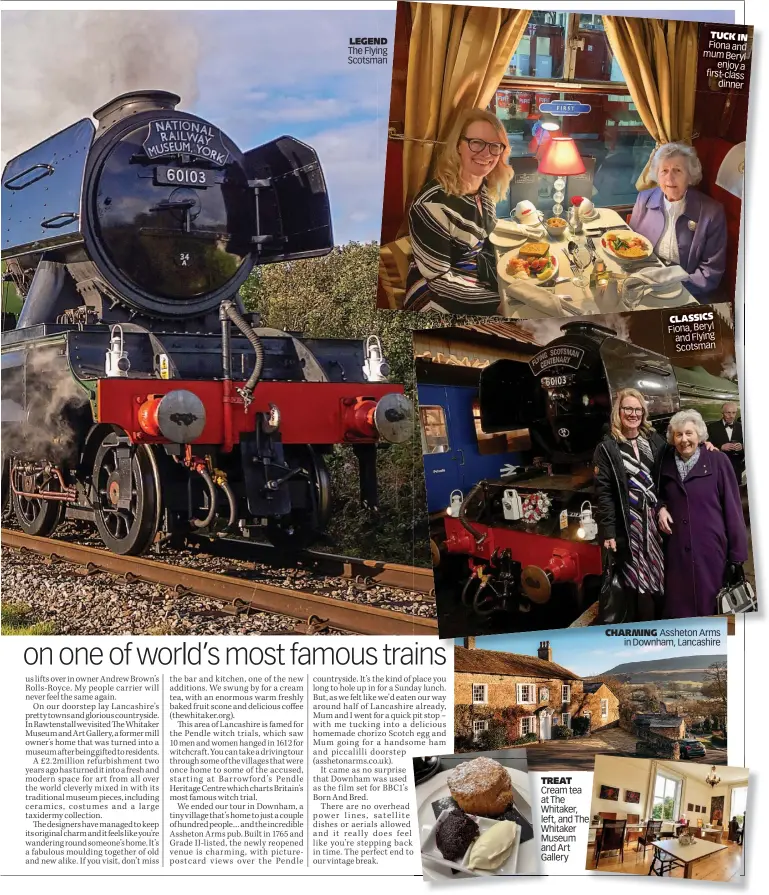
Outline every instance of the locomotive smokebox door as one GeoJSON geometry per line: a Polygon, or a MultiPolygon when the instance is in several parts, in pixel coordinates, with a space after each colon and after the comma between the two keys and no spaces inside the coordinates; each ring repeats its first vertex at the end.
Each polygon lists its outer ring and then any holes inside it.
{"type": "Polygon", "coordinates": [[[212,311],[222,299],[232,295],[246,279],[256,259],[252,239],[257,229],[253,192],[248,186],[243,154],[228,136],[212,123],[175,108],[178,97],[158,90],[123,95],[94,113],[100,124],[88,161],[84,202],[84,234],[88,253],[121,302],[152,316],[181,317],[212,311]]]}
{"type": "Polygon", "coordinates": [[[256,205],[257,227],[254,244],[258,253],[258,263],[265,263],[326,255],[334,246],[330,209],[324,176],[316,152],[309,146],[289,136],[282,137],[246,152],[244,159],[256,205]]]}

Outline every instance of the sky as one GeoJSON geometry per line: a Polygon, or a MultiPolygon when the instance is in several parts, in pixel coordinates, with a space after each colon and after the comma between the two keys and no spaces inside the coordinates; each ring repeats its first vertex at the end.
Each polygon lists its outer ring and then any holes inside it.
{"type": "MultiPolygon", "coordinates": [[[[476,648],[496,650],[527,655],[536,656],[538,647],[544,639],[550,642],[553,661],[580,676],[589,676],[601,674],[622,663],[653,660],[690,655],[723,654],[727,652],[726,620],[722,618],[695,619],[634,624],[630,625],[565,629],[506,635],[498,635],[476,638],[476,648]],[[669,647],[656,644],[655,640],[661,639],[662,632],[678,631],[679,635],[671,635],[674,640],[679,636],[689,639],[697,638],[691,631],[720,631],[719,636],[709,638],[720,641],[718,645],[709,647],[679,646],[669,647]],[[646,645],[624,647],[624,636],[610,636],[605,632],[616,629],[637,631],[655,629],[660,636],[645,638],[646,645]]],[[[455,643],[461,646],[464,642],[458,638],[455,643]]]]}
{"type": "Polygon", "coordinates": [[[244,151],[287,133],[311,145],[318,151],[329,191],[336,243],[379,240],[391,75],[391,64],[348,65],[348,42],[351,37],[387,37],[391,53],[394,30],[394,11],[344,9],[340,11],[117,11],[4,11],[2,17],[2,126],[3,162],[79,119],[122,92],[149,87],[171,91],[183,96],[180,107],[220,126],[244,151]]]}

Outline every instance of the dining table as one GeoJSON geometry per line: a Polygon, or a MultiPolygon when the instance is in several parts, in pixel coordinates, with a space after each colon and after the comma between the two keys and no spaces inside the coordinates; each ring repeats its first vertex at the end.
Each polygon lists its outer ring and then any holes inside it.
{"type": "Polygon", "coordinates": [[[662,852],[661,857],[669,856],[684,864],[684,878],[691,879],[694,864],[725,849],[725,845],[712,842],[702,839],[695,839],[690,845],[683,845],[679,839],[664,839],[656,841],[652,844],[656,852],[662,852]]]}
{"type": "MultiPolygon", "coordinates": [[[[630,309],[621,305],[614,290],[575,285],[571,280],[574,275],[566,248],[571,240],[577,244],[581,260],[588,255],[587,239],[592,238],[597,258],[605,263],[609,273],[629,275],[646,267],[663,267],[663,262],[654,254],[643,263],[624,264],[615,259],[600,243],[607,229],[630,231],[625,221],[615,209],[595,207],[595,217],[582,221],[582,234],[576,234],[568,227],[560,237],[550,237],[543,228],[541,237],[535,239],[550,243],[550,251],[558,263],[557,283],[541,286],[560,298],[564,316],[572,315],[581,316],[615,313],[630,309]]],[[[699,303],[681,282],[680,288],[656,289],[644,289],[640,299],[631,310],[667,309],[699,303]]],[[[505,282],[499,276],[498,283],[502,312],[506,318],[518,319],[550,316],[527,303],[514,298],[505,282]]],[[[491,241],[498,261],[505,253],[523,245],[527,237],[513,238],[506,229],[503,218],[492,235],[491,241]]],[[[585,269],[584,276],[587,281],[594,264],[590,263],[585,269]]]]}

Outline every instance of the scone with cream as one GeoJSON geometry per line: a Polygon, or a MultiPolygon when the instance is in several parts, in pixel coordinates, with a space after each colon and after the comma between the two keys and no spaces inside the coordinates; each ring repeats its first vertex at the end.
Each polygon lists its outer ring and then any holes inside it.
{"type": "Polygon", "coordinates": [[[513,801],[513,795],[510,777],[506,769],[498,762],[483,756],[471,761],[461,763],[449,774],[447,783],[452,797],[460,808],[469,813],[483,816],[492,817],[502,814],[513,801]]]}

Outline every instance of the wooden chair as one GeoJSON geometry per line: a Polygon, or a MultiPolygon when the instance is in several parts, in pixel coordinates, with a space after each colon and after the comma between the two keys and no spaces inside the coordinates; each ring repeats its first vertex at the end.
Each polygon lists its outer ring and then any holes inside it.
{"type": "Polygon", "coordinates": [[[646,825],[645,831],[639,836],[636,851],[639,851],[642,845],[644,858],[646,849],[650,845],[660,837],[662,825],[662,820],[649,820],[646,825]]]}
{"type": "MultiPolygon", "coordinates": [[[[632,831],[628,830],[626,839],[628,845],[638,840],[641,835],[641,832],[636,830],[632,831]]],[[[640,815],[636,814],[627,814],[627,820],[628,826],[640,823],[640,815]]]]}
{"type": "Polygon", "coordinates": [[[654,849],[654,855],[647,875],[655,875],[661,877],[666,873],[670,874],[674,868],[685,868],[685,864],[671,856],[663,852],[658,849],[654,849]]]}
{"type": "Polygon", "coordinates": [[[596,868],[599,862],[601,853],[607,851],[619,850],[622,864],[624,861],[625,832],[628,820],[604,819],[601,828],[596,837],[594,858],[596,868]]]}

